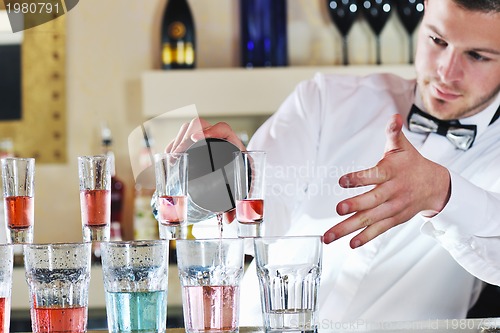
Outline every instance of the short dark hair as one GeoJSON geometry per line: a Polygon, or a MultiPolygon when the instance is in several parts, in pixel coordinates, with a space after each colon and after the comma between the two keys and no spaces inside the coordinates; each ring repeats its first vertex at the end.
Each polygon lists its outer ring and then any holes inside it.
{"type": "Polygon", "coordinates": [[[479,11],[489,13],[496,13],[500,12],[500,0],[453,0],[457,5],[467,10],[475,11],[479,11]]]}

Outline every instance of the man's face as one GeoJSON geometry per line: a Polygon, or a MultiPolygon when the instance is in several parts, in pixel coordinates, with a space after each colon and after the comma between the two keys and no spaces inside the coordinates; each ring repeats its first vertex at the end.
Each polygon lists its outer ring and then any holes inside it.
{"type": "Polygon", "coordinates": [[[500,13],[485,13],[465,10],[459,7],[451,0],[425,0],[425,14],[419,31],[416,57],[415,62],[417,73],[417,79],[426,109],[432,115],[440,119],[455,119],[470,116],[479,112],[490,103],[497,95],[500,89],[500,13]]]}

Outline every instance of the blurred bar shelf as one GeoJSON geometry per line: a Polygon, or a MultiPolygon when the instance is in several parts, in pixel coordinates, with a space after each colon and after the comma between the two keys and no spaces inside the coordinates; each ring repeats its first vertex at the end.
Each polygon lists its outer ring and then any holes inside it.
{"type": "Polygon", "coordinates": [[[195,104],[200,115],[204,117],[219,116],[269,116],[274,112],[300,81],[313,78],[314,74],[318,72],[326,73],[347,74],[363,76],[374,73],[391,73],[399,75],[405,78],[415,78],[414,65],[384,65],[380,66],[370,65],[363,66],[349,65],[350,66],[294,67],[271,67],[247,69],[243,68],[218,68],[187,70],[153,70],[144,72],[141,78],[143,109],[143,115],[147,118],[151,118],[190,104],[195,104]]]}

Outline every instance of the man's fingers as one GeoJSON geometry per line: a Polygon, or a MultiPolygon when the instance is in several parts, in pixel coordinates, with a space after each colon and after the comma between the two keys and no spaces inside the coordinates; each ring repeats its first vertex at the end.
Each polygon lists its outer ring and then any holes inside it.
{"type": "Polygon", "coordinates": [[[404,138],[402,131],[403,121],[401,115],[393,115],[386,128],[386,139],[385,154],[395,151],[399,151],[403,149],[402,144],[402,137],[404,138]]]}
{"type": "Polygon", "coordinates": [[[328,230],[327,233],[332,233],[336,239],[343,237],[358,230],[363,229],[374,224],[378,222],[390,218],[394,214],[393,207],[394,204],[390,202],[385,202],[373,208],[367,210],[359,211],[345,220],[337,224],[328,230]]]}
{"type": "Polygon", "coordinates": [[[388,201],[392,194],[388,187],[387,183],[384,183],[377,187],[376,187],[369,191],[351,198],[346,199],[338,203],[336,207],[336,210],[339,215],[345,215],[360,211],[364,211],[378,206],[388,201]]]}
{"type": "Polygon", "coordinates": [[[370,241],[394,227],[409,220],[412,216],[408,216],[407,212],[403,210],[397,214],[377,222],[369,226],[363,230],[357,235],[351,239],[350,244],[351,248],[355,248],[365,244],[370,241]]]}
{"type": "Polygon", "coordinates": [[[182,125],[175,139],[167,145],[165,152],[185,152],[191,145],[200,140],[208,138],[217,138],[225,140],[232,143],[241,150],[245,150],[246,148],[236,134],[231,128],[230,125],[224,122],[220,122],[214,125],[201,118],[195,118],[189,122],[182,125]]]}
{"type": "Polygon", "coordinates": [[[179,130],[177,135],[173,142],[172,142],[167,146],[166,151],[167,152],[171,152],[176,151],[176,149],[184,138],[186,131],[189,125],[189,123],[184,123],[179,130]]]}
{"type": "Polygon", "coordinates": [[[192,140],[193,133],[203,133],[203,130],[210,127],[210,123],[205,120],[201,118],[195,118],[189,122],[186,128],[186,123],[182,126],[176,138],[174,143],[173,152],[183,152],[187,150],[192,144],[199,140],[192,140]]]}
{"type": "Polygon", "coordinates": [[[350,243],[350,247],[354,249],[365,244],[374,239],[388,230],[395,226],[396,217],[391,217],[373,224],[369,226],[363,230],[361,232],[351,239],[350,243]]]}
{"type": "Polygon", "coordinates": [[[245,150],[245,147],[241,141],[234,132],[231,128],[230,125],[224,122],[220,122],[214,125],[204,128],[203,132],[194,132],[191,137],[192,141],[197,141],[204,138],[220,138],[232,143],[236,146],[241,150],[245,150]]]}
{"type": "Polygon", "coordinates": [[[380,184],[386,181],[389,176],[387,172],[384,168],[379,165],[372,168],[360,171],[349,173],[340,177],[339,181],[339,185],[344,188],[351,188],[363,186],[380,184]]]}
{"type": "Polygon", "coordinates": [[[403,209],[400,209],[402,202],[397,202],[390,200],[372,209],[358,212],[326,231],[324,235],[324,242],[327,244],[354,232],[358,230],[363,230],[349,241],[351,246],[353,248],[363,245],[390,229],[398,225],[407,221],[413,217],[413,214],[405,209],[406,205],[402,205],[403,209]]]}

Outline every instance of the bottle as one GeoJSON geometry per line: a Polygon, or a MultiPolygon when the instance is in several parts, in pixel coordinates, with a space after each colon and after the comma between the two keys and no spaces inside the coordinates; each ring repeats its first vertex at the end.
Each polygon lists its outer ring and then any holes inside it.
{"type": "Polygon", "coordinates": [[[241,45],[241,65],[248,68],[257,67],[284,66],[288,66],[287,39],[287,21],[286,0],[240,0],[240,23],[241,45]]]}
{"type": "Polygon", "coordinates": [[[116,176],[115,157],[111,148],[112,144],[112,139],[111,132],[108,126],[103,123],[101,130],[101,139],[103,154],[109,156],[112,164],[111,171],[111,212],[110,235],[110,240],[115,241],[122,240],[122,231],[123,216],[124,189],[125,191],[124,183],[116,176]]]}
{"type": "Polygon", "coordinates": [[[162,20],[161,37],[161,57],[163,69],[191,69],[195,67],[196,46],[195,43],[195,28],[193,19],[190,8],[186,0],[169,0],[166,6],[162,20]]]}

